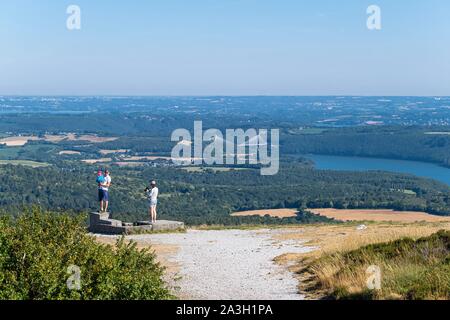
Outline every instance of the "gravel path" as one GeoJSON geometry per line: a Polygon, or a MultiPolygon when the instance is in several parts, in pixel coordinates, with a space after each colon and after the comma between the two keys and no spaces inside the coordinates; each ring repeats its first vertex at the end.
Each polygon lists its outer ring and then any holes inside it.
{"type": "Polygon", "coordinates": [[[175,284],[178,288],[176,295],[190,299],[240,299],[251,300],[304,299],[297,291],[298,282],[287,268],[273,262],[274,257],[287,253],[300,253],[309,251],[313,248],[303,246],[300,241],[291,241],[275,240],[273,237],[281,233],[290,231],[279,229],[265,229],[263,230],[223,230],[215,231],[189,230],[185,233],[144,235],[137,235],[126,237],[142,244],[160,244],[175,245],[179,248],[177,252],[165,258],[179,265],[179,273],[181,277],[175,284]]]}

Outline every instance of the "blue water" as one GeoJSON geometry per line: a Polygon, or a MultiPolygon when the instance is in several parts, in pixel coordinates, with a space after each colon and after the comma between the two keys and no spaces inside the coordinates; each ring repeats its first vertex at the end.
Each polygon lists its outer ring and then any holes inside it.
{"type": "Polygon", "coordinates": [[[319,155],[308,155],[305,157],[314,160],[316,169],[346,171],[360,171],[379,170],[393,172],[412,174],[421,177],[431,178],[450,185],[450,169],[429,163],[415,161],[397,160],[373,158],[337,156],[319,155]]]}

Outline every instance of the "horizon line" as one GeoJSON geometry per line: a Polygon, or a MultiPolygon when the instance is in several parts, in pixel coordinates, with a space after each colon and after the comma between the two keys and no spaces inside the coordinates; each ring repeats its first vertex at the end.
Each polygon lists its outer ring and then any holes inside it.
{"type": "Polygon", "coordinates": [[[120,98],[124,97],[147,98],[173,98],[196,97],[237,97],[235,98],[244,97],[386,97],[399,98],[406,97],[429,98],[450,98],[450,95],[356,95],[352,94],[336,95],[280,95],[276,94],[272,95],[259,94],[241,95],[235,95],[231,94],[229,95],[219,94],[213,95],[215,94],[206,95],[202,94],[194,95],[149,95],[145,94],[141,95],[133,94],[0,94],[0,97],[101,97],[120,98]]]}

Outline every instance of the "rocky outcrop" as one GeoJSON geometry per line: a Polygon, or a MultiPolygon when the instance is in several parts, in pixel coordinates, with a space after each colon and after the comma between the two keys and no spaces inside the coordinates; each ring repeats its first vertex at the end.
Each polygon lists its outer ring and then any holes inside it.
{"type": "Polygon", "coordinates": [[[173,231],[181,230],[185,228],[184,222],[161,220],[154,223],[147,221],[141,221],[134,223],[123,222],[115,219],[110,219],[110,213],[91,212],[90,214],[89,225],[89,231],[93,233],[117,235],[124,234],[133,234],[154,232],[173,231]]]}

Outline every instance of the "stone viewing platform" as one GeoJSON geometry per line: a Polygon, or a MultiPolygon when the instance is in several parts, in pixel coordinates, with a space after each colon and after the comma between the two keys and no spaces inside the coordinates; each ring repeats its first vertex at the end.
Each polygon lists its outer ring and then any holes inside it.
{"type": "Polygon", "coordinates": [[[149,221],[139,221],[134,223],[124,222],[115,219],[111,219],[109,213],[91,212],[89,218],[89,232],[103,234],[117,235],[126,234],[135,234],[151,232],[171,231],[184,230],[185,226],[183,222],[163,220],[160,220],[153,224],[149,221]]]}

